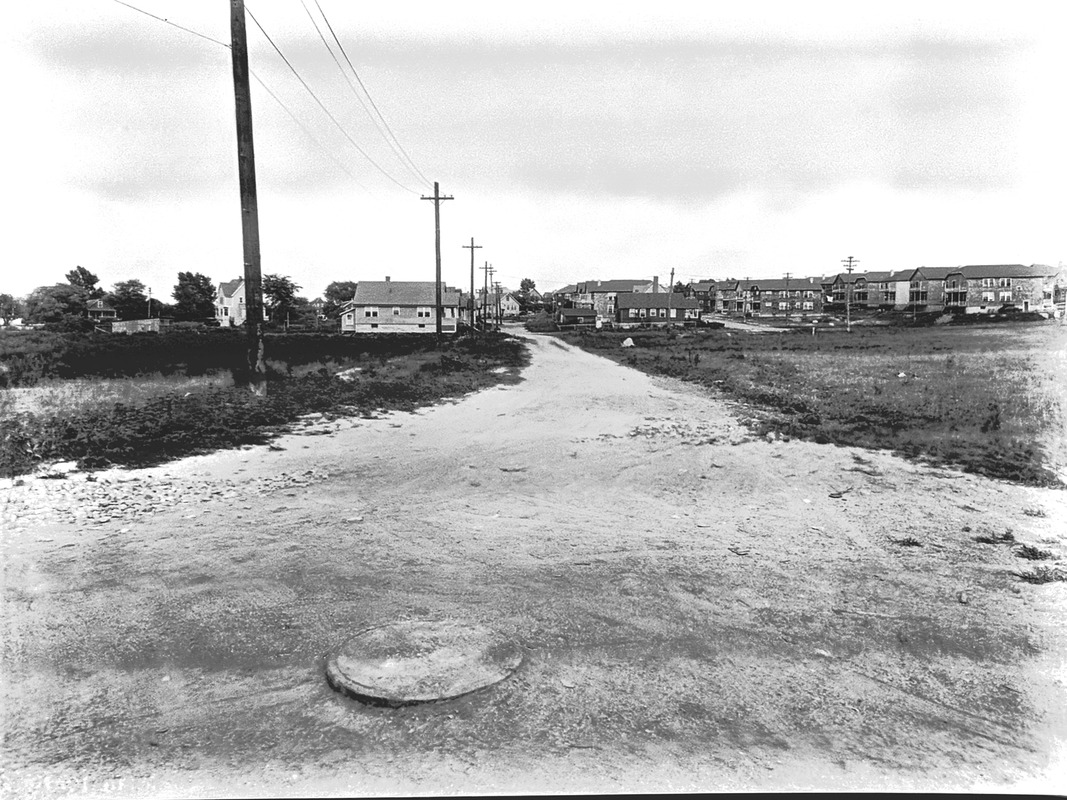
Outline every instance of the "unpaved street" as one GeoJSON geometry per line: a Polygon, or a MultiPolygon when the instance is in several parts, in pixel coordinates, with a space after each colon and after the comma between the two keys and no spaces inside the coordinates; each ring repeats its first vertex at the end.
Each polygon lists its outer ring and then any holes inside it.
{"type": "Polygon", "coordinates": [[[1067,584],[1029,585],[1011,574],[1034,567],[1003,545],[978,544],[974,536],[1012,530],[1016,540],[1067,555],[1067,503],[1063,492],[1025,488],[903,461],[888,454],[794,442],[752,440],[724,402],[683,384],[646,376],[545,337],[531,336],[532,361],[522,382],[415,413],[349,421],[280,438],[277,445],[196,457],[160,468],[27,482],[3,488],[3,791],[6,796],[160,796],[794,789],[1063,789],[1051,776],[1064,769],[1067,584]],[[323,654],[336,643],[371,624],[421,618],[468,619],[507,634],[526,652],[522,668],[505,683],[456,701],[393,710],[366,707],[333,692],[323,679],[323,654]],[[910,535],[921,547],[893,543],[910,535]]]}

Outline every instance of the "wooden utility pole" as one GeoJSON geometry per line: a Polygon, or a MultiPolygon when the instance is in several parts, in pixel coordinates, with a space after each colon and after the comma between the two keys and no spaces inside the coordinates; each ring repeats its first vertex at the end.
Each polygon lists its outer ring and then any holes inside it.
{"type": "Polygon", "coordinates": [[[670,279],[667,294],[667,325],[668,329],[672,327],[671,310],[671,298],[673,293],[674,279],[674,268],[672,268],[670,274],[670,279]]]}
{"type": "Polygon", "coordinates": [[[487,284],[486,297],[485,299],[486,303],[487,313],[487,317],[489,316],[489,312],[494,307],[489,303],[488,296],[488,285],[492,285],[493,282],[492,279],[495,272],[495,269],[490,265],[487,272],[488,278],[489,283],[487,284]]]}
{"type": "Polygon", "coordinates": [[[262,396],[266,394],[264,344],[263,340],[261,266],[251,104],[248,66],[244,0],[231,0],[231,44],[236,113],[239,177],[242,219],[246,317],[245,322],[248,338],[247,364],[249,383],[254,394],[262,396]]]}
{"type": "Polygon", "coordinates": [[[789,281],[792,273],[786,272],[785,275],[785,315],[787,320],[789,319],[791,299],[790,301],[789,285],[789,281]]]}
{"type": "Polygon", "coordinates": [[[496,325],[498,326],[502,323],[501,302],[501,284],[497,281],[494,286],[495,290],[495,317],[496,325]]]}
{"type": "Polygon", "coordinates": [[[439,184],[435,180],[433,197],[422,196],[421,200],[433,200],[435,207],[435,242],[436,264],[436,334],[439,340],[442,332],[442,318],[443,314],[442,303],[441,268],[440,219],[440,202],[455,199],[451,196],[441,196],[439,192],[439,184]]]}
{"type": "Polygon", "coordinates": [[[481,305],[481,321],[483,332],[486,330],[486,312],[488,293],[488,282],[491,269],[487,261],[486,260],[483,267],[484,275],[483,301],[481,305]]]}
{"type": "Polygon", "coordinates": [[[259,258],[259,207],[256,197],[256,165],[255,152],[252,146],[252,93],[249,87],[249,46],[244,31],[244,0],[229,0],[229,25],[230,47],[234,56],[234,98],[237,111],[237,167],[241,190],[241,232],[244,245],[244,323],[249,335],[249,349],[248,356],[249,380],[253,394],[267,395],[267,366],[264,354],[264,331],[262,331],[264,299],[259,258]]]}
{"type": "Polygon", "coordinates": [[[846,268],[849,276],[846,286],[846,310],[847,332],[851,332],[850,304],[852,289],[851,275],[855,265],[860,261],[850,256],[840,263],[847,264],[846,268]]]}
{"type": "Polygon", "coordinates": [[[475,310],[474,289],[474,272],[475,274],[474,258],[476,249],[482,249],[482,246],[475,245],[473,236],[470,243],[472,244],[461,246],[465,249],[471,249],[471,255],[470,289],[469,308],[469,321],[473,332],[474,329],[474,314],[475,310]]]}

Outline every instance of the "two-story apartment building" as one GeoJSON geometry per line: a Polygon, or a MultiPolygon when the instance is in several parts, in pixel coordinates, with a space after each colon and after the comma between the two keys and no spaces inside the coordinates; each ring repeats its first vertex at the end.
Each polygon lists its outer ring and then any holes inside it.
{"type": "MultiPolygon", "coordinates": [[[[341,331],[348,332],[399,333],[403,332],[436,333],[436,283],[432,281],[392,281],[387,275],[384,281],[360,281],[353,299],[341,307],[341,331]]],[[[460,294],[458,290],[442,287],[442,333],[456,333],[459,316],[460,294]]]]}
{"type": "Polygon", "coordinates": [[[944,306],[946,310],[961,311],[968,313],[994,313],[1009,307],[1025,312],[1032,311],[1051,312],[1063,308],[1064,296],[1067,291],[1067,271],[1045,265],[1008,264],[1004,265],[968,265],[957,268],[945,276],[944,306]]]}

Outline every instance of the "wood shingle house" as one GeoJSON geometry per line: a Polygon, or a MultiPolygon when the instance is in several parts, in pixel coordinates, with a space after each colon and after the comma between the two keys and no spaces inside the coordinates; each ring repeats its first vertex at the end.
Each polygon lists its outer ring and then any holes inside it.
{"type": "MultiPolygon", "coordinates": [[[[353,300],[341,306],[341,332],[410,333],[436,333],[436,285],[434,281],[393,281],[387,276],[384,281],[359,281],[353,300]]],[[[458,290],[442,287],[442,333],[456,333],[460,306],[460,294],[458,290]]]]}

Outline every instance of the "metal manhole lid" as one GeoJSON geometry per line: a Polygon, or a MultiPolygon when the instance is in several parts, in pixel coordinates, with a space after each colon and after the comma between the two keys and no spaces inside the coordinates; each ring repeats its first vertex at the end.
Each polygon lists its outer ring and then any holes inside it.
{"type": "Polygon", "coordinates": [[[481,626],[457,621],[423,621],[398,622],[364,631],[346,640],[328,655],[326,667],[326,679],[334,689],[364,702],[393,707],[451,699],[499,683],[511,675],[521,663],[522,657],[517,647],[501,640],[499,636],[481,626]]]}

